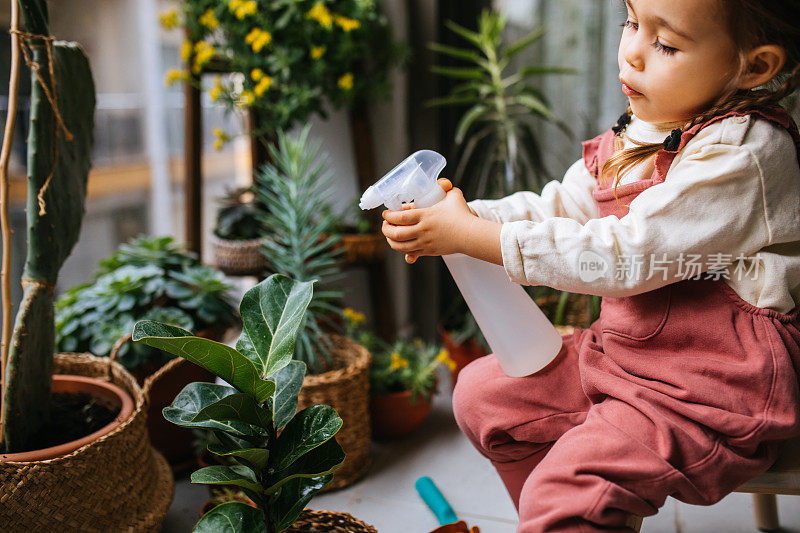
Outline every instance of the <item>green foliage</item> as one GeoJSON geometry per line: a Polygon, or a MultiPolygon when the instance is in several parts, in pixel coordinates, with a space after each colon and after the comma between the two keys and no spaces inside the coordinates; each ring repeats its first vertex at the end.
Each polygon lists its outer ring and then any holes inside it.
{"type": "Polygon", "coordinates": [[[330,342],[322,327],[338,328],[332,318],[339,316],[341,291],[327,287],[342,277],[338,260],[343,251],[335,246],[342,238],[336,231],[341,219],[329,208],[325,208],[334,192],[328,168],[327,156],[323,154],[317,161],[320,145],[308,141],[309,127],[305,127],[296,137],[290,137],[283,132],[279,132],[276,145],[270,147],[273,163],[264,166],[256,176],[256,190],[259,202],[266,207],[261,219],[267,238],[261,248],[268,262],[268,271],[289,276],[302,281],[318,280],[327,288],[315,292],[298,335],[295,358],[306,363],[311,374],[322,373],[330,361],[330,342]]]}
{"type": "MultiPolygon", "coordinates": [[[[107,356],[117,341],[132,330],[134,323],[139,320],[152,320],[167,323],[190,331],[217,330],[226,328],[237,321],[235,310],[228,294],[232,287],[222,273],[202,263],[173,242],[172,237],[148,237],[142,236],[120,246],[114,254],[102,260],[92,282],[74,287],[66,291],[56,302],[56,344],[59,351],[87,351],[99,356],[107,356]]],[[[129,369],[146,362],[160,364],[166,361],[166,354],[142,344],[127,343],[120,351],[120,362],[129,369]]]]}
{"type": "Polygon", "coordinates": [[[367,348],[372,355],[369,377],[371,394],[385,394],[394,392],[411,391],[411,401],[415,404],[419,395],[430,401],[436,390],[436,369],[443,364],[451,369],[455,368],[455,363],[449,356],[448,351],[437,345],[425,343],[419,338],[410,342],[399,338],[390,344],[385,342],[374,333],[360,328],[364,321],[364,315],[346,307],[343,312],[347,330],[346,335],[367,348]]]}
{"type": "Polygon", "coordinates": [[[298,397],[305,373],[305,364],[293,359],[295,339],[313,295],[313,282],[300,282],[274,274],[245,293],[240,305],[244,329],[234,349],[168,325],[149,321],[138,322],[134,327],[133,339],[186,358],[223,378],[229,385],[194,383],[187,385],[164,411],[165,419],[183,427],[211,431],[208,451],[234,463],[203,468],[191,474],[191,482],[215,485],[236,485],[257,505],[257,509],[240,502],[222,504],[204,515],[195,527],[195,531],[280,532],[288,528],[315,494],[329,483],[346,456],[334,437],[343,423],[333,408],[316,404],[297,413],[298,397]]]}
{"type": "Polygon", "coordinates": [[[228,191],[220,201],[220,207],[217,213],[217,219],[214,232],[219,238],[229,240],[250,240],[259,238],[262,232],[259,214],[260,210],[251,187],[246,187],[228,191]]]}
{"type": "Polygon", "coordinates": [[[541,66],[527,66],[513,73],[505,73],[512,59],[537,41],[545,32],[536,31],[514,43],[504,45],[501,37],[507,21],[506,16],[487,9],[479,16],[477,33],[449,21],[446,26],[469,43],[471,48],[452,47],[434,43],[429,47],[440,54],[466,62],[470,66],[448,67],[434,67],[433,72],[461,82],[445,97],[433,100],[428,105],[454,105],[468,107],[458,124],[455,140],[458,151],[458,164],[453,178],[468,198],[499,198],[520,190],[538,191],[548,179],[535,129],[535,120],[546,120],[567,129],[553,114],[543,93],[527,81],[533,77],[551,74],[565,74],[573,71],[561,67],[541,66]]]}
{"type": "MultiPolygon", "coordinates": [[[[59,271],[78,239],[85,207],[86,187],[91,161],[95,103],[95,88],[88,59],[77,44],[60,41],[52,42],[52,68],[55,79],[50,78],[50,55],[43,40],[28,40],[44,84],[57,87],[57,108],[71,137],[67,136],[56,120],[56,115],[37,76],[32,73],[31,107],[28,146],[28,167],[26,219],[28,248],[23,275],[23,298],[16,318],[2,390],[4,418],[2,448],[11,452],[25,449],[31,437],[41,426],[48,415],[54,342],[53,291],[59,271]],[[41,192],[45,210],[41,212],[38,200],[41,192]]],[[[19,0],[26,31],[49,36],[47,6],[42,0],[19,0]]]]}
{"type": "Polygon", "coordinates": [[[195,45],[190,67],[197,73],[208,63],[223,58],[229,70],[238,73],[238,77],[217,84],[211,95],[232,109],[252,108],[265,127],[255,135],[269,135],[279,129],[287,129],[315,114],[325,116],[324,102],[327,98],[338,108],[356,99],[389,95],[388,71],[392,66],[403,61],[406,55],[405,47],[393,43],[390,29],[375,0],[278,0],[274,1],[232,0],[184,0],[179,3],[182,21],[188,29],[191,41],[204,44],[195,45]]]}

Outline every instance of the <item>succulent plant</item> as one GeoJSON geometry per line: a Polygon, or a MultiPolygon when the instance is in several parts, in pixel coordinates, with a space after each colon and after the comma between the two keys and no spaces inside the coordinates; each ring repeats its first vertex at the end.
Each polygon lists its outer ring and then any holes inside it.
{"type": "Polygon", "coordinates": [[[255,196],[250,186],[227,191],[226,195],[220,200],[220,207],[217,213],[217,219],[214,232],[219,238],[229,240],[250,240],[260,238],[263,232],[259,216],[259,206],[255,200],[255,196]]]}
{"type": "Polygon", "coordinates": [[[334,438],[343,421],[332,407],[325,405],[313,405],[297,412],[298,398],[306,368],[305,363],[293,359],[295,339],[313,294],[313,282],[299,282],[280,275],[273,275],[248,291],[241,300],[240,311],[244,328],[235,348],[203,338],[195,337],[189,332],[167,324],[148,321],[137,322],[133,331],[134,340],[182,357],[207,369],[227,381],[225,385],[197,382],[187,385],[163,412],[166,419],[183,427],[206,430],[212,434],[207,450],[234,462],[234,466],[218,465],[203,468],[190,475],[193,483],[237,486],[257,505],[256,509],[242,502],[230,502],[217,506],[202,517],[193,530],[201,532],[231,531],[276,533],[286,530],[296,519],[314,495],[332,481],[334,473],[344,461],[345,453],[334,438]]]}

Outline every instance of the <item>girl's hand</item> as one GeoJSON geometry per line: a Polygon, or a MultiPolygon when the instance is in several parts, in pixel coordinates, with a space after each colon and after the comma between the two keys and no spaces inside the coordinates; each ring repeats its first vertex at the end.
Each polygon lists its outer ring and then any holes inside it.
{"type": "Polygon", "coordinates": [[[449,180],[442,178],[437,183],[447,192],[445,199],[432,207],[416,209],[413,205],[405,206],[403,211],[396,212],[385,210],[382,214],[384,220],[382,231],[392,249],[405,253],[407,263],[413,263],[418,256],[437,255],[444,255],[463,252],[469,228],[476,215],[468,206],[461,191],[453,187],[449,180]]]}

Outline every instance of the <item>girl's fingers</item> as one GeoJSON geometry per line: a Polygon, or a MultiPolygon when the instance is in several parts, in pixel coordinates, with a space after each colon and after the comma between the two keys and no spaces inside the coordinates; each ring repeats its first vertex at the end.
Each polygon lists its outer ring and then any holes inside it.
{"type": "Polygon", "coordinates": [[[412,240],[416,238],[416,228],[412,226],[396,226],[384,221],[381,229],[384,236],[398,242],[404,242],[412,240]]]}
{"type": "Polygon", "coordinates": [[[387,241],[391,248],[396,251],[409,254],[413,254],[420,251],[419,246],[418,240],[416,239],[410,241],[400,242],[387,237],[387,241]]]}
{"type": "Polygon", "coordinates": [[[408,208],[401,211],[396,211],[384,210],[382,214],[384,220],[394,225],[403,226],[413,225],[419,222],[421,218],[420,210],[408,208]]]}
{"type": "Polygon", "coordinates": [[[437,181],[438,185],[446,192],[449,192],[453,187],[452,183],[449,179],[445,178],[439,178],[437,181]]]}
{"type": "Polygon", "coordinates": [[[406,254],[405,257],[405,261],[410,264],[412,264],[416,261],[419,256],[418,256],[411,254],[406,254]]]}

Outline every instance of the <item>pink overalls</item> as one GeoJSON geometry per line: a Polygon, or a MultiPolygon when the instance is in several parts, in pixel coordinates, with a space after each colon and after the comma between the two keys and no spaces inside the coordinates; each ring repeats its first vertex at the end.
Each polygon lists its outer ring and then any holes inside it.
{"type": "MultiPolygon", "coordinates": [[[[588,329],[578,329],[563,338],[564,346],[550,366],[526,378],[510,378],[502,372],[493,354],[474,361],[460,373],[452,401],[458,425],[477,449],[494,464],[519,512],[519,532],[564,531],[632,531],[626,524],[630,515],[653,516],[670,495],[689,504],[711,505],[742,483],[766,470],[775,460],[779,441],[800,434],[800,306],[785,314],[746,303],[723,279],[687,279],[631,297],[603,297],[600,316],[588,329]]],[[[725,117],[721,116],[684,132],[678,150],[658,152],[652,178],[617,186],[618,201],[627,205],[643,190],[664,181],[674,157],[701,128],[725,117]]],[[[595,176],[613,151],[613,131],[584,143],[584,161],[595,176]]],[[[617,202],[610,184],[600,185],[592,192],[601,216],[625,217],[628,207],[617,202]]],[[[769,108],[752,113],[786,127],[796,139],[800,159],[800,137],[792,120],[782,109],[769,108]]]]}

